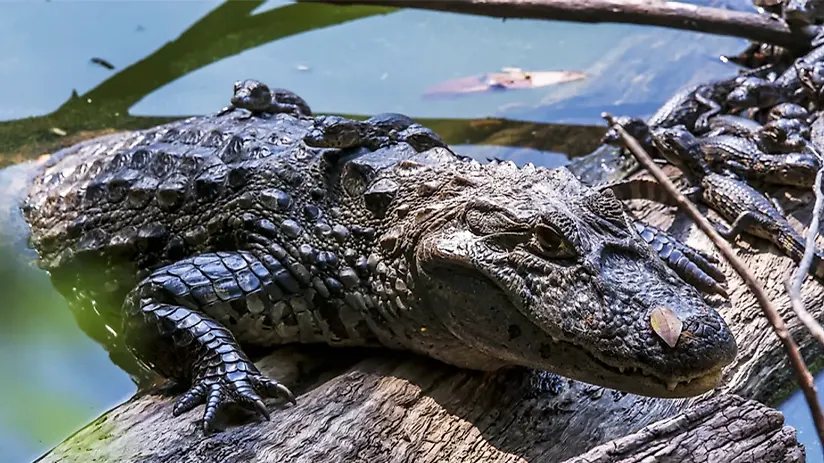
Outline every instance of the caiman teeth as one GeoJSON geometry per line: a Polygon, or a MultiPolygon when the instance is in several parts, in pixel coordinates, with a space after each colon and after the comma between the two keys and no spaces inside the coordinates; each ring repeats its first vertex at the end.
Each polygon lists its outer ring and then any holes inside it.
{"type": "Polygon", "coordinates": [[[670,391],[674,391],[677,387],[679,383],[679,381],[673,381],[667,383],[667,389],[670,391]]]}

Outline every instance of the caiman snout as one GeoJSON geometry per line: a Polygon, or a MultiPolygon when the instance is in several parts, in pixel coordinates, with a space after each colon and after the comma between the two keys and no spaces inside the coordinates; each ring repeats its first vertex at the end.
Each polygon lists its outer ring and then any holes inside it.
{"type": "MultiPolygon", "coordinates": [[[[696,395],[717,386],[722,368],[732,362],[737,354],[736,342],[721,315],[708,305],[694,288],[685,285],[656,262],[640,260],[621,253],[610,253],[604,257],[601,270],[606,280],[605,309],[608,313],[605,319],[633,325],[620,331],[626,334],[617,342],[622,346],[616,352],[633,352],[632,359],[624,358],[621,368],[641,375],[635,388],[639,394],[668,397],[679,397],[696,395]]],[[[615,362],[620,364],[622,360],[603,358],[605,363],[615,362]]]]}

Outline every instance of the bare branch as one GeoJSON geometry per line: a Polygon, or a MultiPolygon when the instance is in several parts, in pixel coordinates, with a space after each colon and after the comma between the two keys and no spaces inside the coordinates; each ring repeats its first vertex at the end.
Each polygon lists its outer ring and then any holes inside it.
{"type": "Polygon", "coordinates": [[[776,307],[766,294],[763,285],[755,277],[750,270],[737,256],[730,245],[686,197],[680,192],[635,139],[609,114],[602,112],[602,117],[618,132],[626,146],[641,164],[647,169],[675,200],[679,208],[689,216],[692,220],[712,242],[753,293],[763,312],[786,351],[792,368],[810,409],[820,441],[824,445],[824,418],[813,379],[801,355],[797,345],[788,332],[787,326],[776,307]]]}
{"type": "Polygon", "coordinates": [[[818,342],[824,345],[824,329],[818,322],[807,310],[801,297],[801,288],[810,268],[816,249],[815,243],[818,233],[821,213],[824,208],[824,197],[821,190],[824,173],[824,167],[817,172],[814,186],[815,196],[815,204],[813,210],[813,215],[806,236],[805,251],[794,278],[788,278],[785,282],[785,286],[789,295],[792,307],[797,316],[818,342]]]}
{"type": "Polygon", "coordinates": [[[305,3],[326,3],[340,5],[375,5],[443,11],[506,18],[557,20],[593,23],[608,22],[649,25],[746,38],[753,41],[768,43],[791,48],[809,48],[810,41],[817,31],[816,26],[799,30],[790,28],[784,21],[764,15],[667,1],[651,2],[616,0],[296,0],[305,3]]]}

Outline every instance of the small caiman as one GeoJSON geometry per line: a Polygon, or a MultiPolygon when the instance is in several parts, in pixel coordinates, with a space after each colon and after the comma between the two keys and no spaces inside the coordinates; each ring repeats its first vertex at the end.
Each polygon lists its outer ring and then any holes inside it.
{"type": "MultiPolygon", "coordinates": [[[[731,225],[727,227],[720,224],[716,224],[720,234],[731,241],[743,232],[770,241],[789,257],[798,263],[802,259],[805,248],[805,241],[767,197],[742,181],[711,171],[705,159],[698,139],[682,126],[656,130],[652,133],[653,141],[660,151],[676,162],[693,185],[698,188],[703,202],[721,215],[731,225]]],[[[818,278],[824,278],[824,255],[820,250],[816,250],[809,273],[818,278]]]]}
{"type": "Polygon", "coordinates": [[[815,155],[808,153],[767,154],[762,152],[754,141],[745,138],[728,135],[722,135],[711,137],[696,139],[706,163],[712,167],[727,169],[738,176],[768,183],[804,187],[809,187],[813,185],[816,174],[820,167],[820,162],[815,155]]]}
{"type": "Polygon", "coordinates": [[[727,95],[725,102],[734,108],[748,108],[752,107],[767,108],[784,102],[797,103],[802,99],[805,92],[802,80],[799,76],[798,69],[820,62],[824,59],[824,45],[820,45],[798,59],[773,81],[762,78],[750,76],[743,76],[738,79],[738,86],[727,95]]]}

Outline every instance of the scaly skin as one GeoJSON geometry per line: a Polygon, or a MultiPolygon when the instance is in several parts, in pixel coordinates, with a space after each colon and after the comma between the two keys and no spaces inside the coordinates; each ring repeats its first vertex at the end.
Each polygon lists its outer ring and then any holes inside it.
{"type": "Polygon", "coordinates": [[[709,132],[704,136],[733,135],[741,137],[750,138],[755,137],[758,132],[762,129],[762,125],[751,119],[739,116],[726,115],[718,115],[708,120],[708,126],[709,132]]]}
{"type": "Polygon", "coordinates": [[[707,164],[721,166],[742,177],[775,184],[805,187],[812,187],[816,174],[820,166],[818,159],[812,154],[804,153],[768,154],[761,152],[757,144],[750,140],[729,135],[722,135],[713,137],[697,139],[707,164]]]}
{"type": "Polygon", "coordinates": [[[354,148],[364,147],[373,151],[398,142],[404,142],[420,153],[435,147],[444,147],[448,146],[434,132],[416,123],[408,116],[392,113],[382,113],[363,121],[359,121],[348,119],[338,116],[321,116],[317,118],[311,132],[304,138],[304,142],[310,147],[343,150],[354,148]]]}
{"type": "MultiPolygon", "coordinates": [[[[719,294],[728,298],[728,294],[722,285],[726,280],[725,276],[714,264],[718,262],[715,258],[680,242],[670,234],[658,228],[634,219],[633,224],[640,235],[680,277],[700,290],[710,294],[719,294]]],[[[596,187],[600,189],[610,189],[619,200],[644,199],[670,205],[678,205],[665,189],[657,181],[646,179],[630,179],[603,185],[596,187]]]]}
{"type": "Polygon", "coordinates": [[[727,103],[729,94],[739,86],[740,79],[747,78],[762,78],[769,72],[769,68],[761,67],[742,72],[739,76],[687,87],[680,90],[671,97],[646,121],[649,127],[654,129],[672,127],[678,125],[684,125],[690,130],[699,133],[703,133],[709,130],[709,120],[720,112],[727,103]]]}
{"type": "MultiPolygon", "coordinates": [[[[702,138],[709,138],[724,135],[745,139],[742,143],[748,144],[747,139],[757,143],[757,148],[765,153],[782,153],[799,152],[804,150],[810,135],[809,125],[803,119],[793,118],[773,118],[771,113],[766,124],[762,125],[752,119],[733,115],[718,115],[709,120],[709,132],[703,135],[702,138]]],[[[651,144],[651,138],[648,134],[649,143],[651,144]]]]}
{"type": "Polygon", "coordinates": [[[757,134],[756,140],[763,151],[770,153],[783,153],[800,152],[805,150],[810,136],[810,127],[806,122],[800,119],[785,118],[772,120],[765,124],[757,134]]]}
{"type": "Polygon", "coordinates": [[[567,169],[517,168],[514,164],[465,162],[443,145],[420,151],[403,140],[369,140],[370,134],[386,134],[379,121],[363,133],[357,146],[313,148],[326,122],[281,112],[264,118],[233,111],[218,115],[191,118],[149,129],[92,140],[55,153],[35,180],[23,209],[41,265],[67,298],[89,302],[120,324],[111,324],[132,351],[153,370],[190,387],[173,409],[177,415],[205,402],[204,429],[214,429],[216,412],[232,401],[268,417],[262,399],[268,396],[293,397],[286,387],[262,375],[244,353],[244,347],[323,342],[337,346],[381,346],[420,353],[459,367],[492,370],[517,364],[628,392],[659,397],[692,397],[718,386],[722,368],[736,357],[736,344],[722,317],[668,267],[641,238],[612,192],[599,193],[581,184],[567,169]],[[649,320],[653,313],[681,319],[684,329],[673,337],[654,328],[649,320]]]}
{"type": "Polygon", "coordinates": [[[685,88],[679,91],[668,100],[646,122],[652,128],[658,128],[671,127],[677,125],[683,125],[700,132],[707,130],[709,118],[720,112],[722,103],[726,100],[727,96],[735,87],[735,78],[732,78],[685,88]]]}
{"type": "MultiPolygon", "coordinates": [[[[630,134],[640,142],[645,149],[651,149],[652,145],[649,136],[651,129],[671,127],[677,125],[683,125],[699,132],[710,131],[709,120],[722,109],[721,103],[727,98],[727,94],[737,86],[737,78],[731,78],[705,84],[695,85],[681,89],[671,97],[646,121],[639,118],[622,116],[616,119],[630,134]]],[[[614,145],[620,144],[620,137],[615,130],[609,129],[602,139],[602,143],[614,145]]],[[[756,74],[760,71],[750,71],[756,74]]]]}
{"type": "Polygon", "coordinates": [[[217,114],[221,115],[239,109],[245,109],[255,116],[272,115],[280,113],[290,114],[296,117],[308,117],[312,116],[311,108],[302,98],[289,90],[278,88],[272,88],[259,81],[251,79],[234,82],[234,90],[229,105],[217,114]]]}
{"type": "MultiPolygon", "coordinates": [[[[703,158],[699,141],[682,126],[654,131],[652,137],[659,150],[668,153],[669,158],[682,160],[681,166],[685,174],[695,186],[700,188],[703,201],[730,223],[729,227],[717,225],[720,234],[730,240],[734,240],[740,233],[747,233],[772,242],[789,257],[798,263],[802,259],[805,247],[805,241],[767,197],[745,183],[725,175],[712,172],[703,158]]],[[[809,273],[818,278],[824,278],[824,254],[816,249],[809,273]]]]}
{"type": "Polygon", "coordinates": [[[696,250],[680,242],[662,229],[635,220],[634,225],[639,233],[668,265],[675,270],[677,274],[699,289],[708,293],[718,294],[726,298],[729,294],[720,284],[726,280],[725,276],[714,264],[718,262],[714,257],[696,250]]]}
{"type": "Polygon", "coordinates": [[[769,109],[767,116],[767,122],[782,119],[797,119],[805,122],[809,117],[809,112],[802,106],[792,103],[781,103],[769,109]]]}
{"type": "Polygon", "coordinates": [[[729,93],[726,100],[727,104],[734,108],[747,108],[751,107],[766,108],[785,102],[798,103],[803,97],[804,92],[803,83],[798,72],[798,68],[813,65],[824,60],[824,45],[819,45],[804,56],[800,57],[777,78],[773,81],[755,77],[739,77],[739,86],[729,93]]]}

